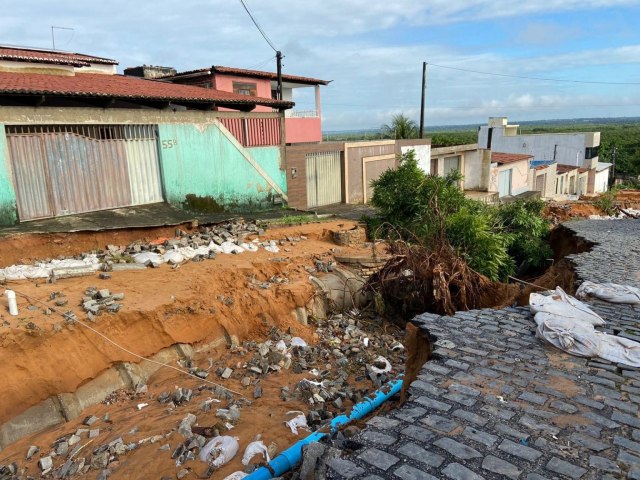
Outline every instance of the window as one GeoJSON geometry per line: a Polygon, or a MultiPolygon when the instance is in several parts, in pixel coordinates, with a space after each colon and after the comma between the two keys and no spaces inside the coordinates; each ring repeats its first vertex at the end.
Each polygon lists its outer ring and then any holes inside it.
{"type": "Polygon", "coordinates": [[[251,96],[257,96],[257,87],[256,83],[247,83],[233,82],[233,92],[237,94],[251,96]]]}
{"type": "Polygon", "coordinates": [[[596,147],[586,147],[585,152],[585,159],[591,159],[597,157],[599,153],[599,146],[594,146],[596,147]]]}

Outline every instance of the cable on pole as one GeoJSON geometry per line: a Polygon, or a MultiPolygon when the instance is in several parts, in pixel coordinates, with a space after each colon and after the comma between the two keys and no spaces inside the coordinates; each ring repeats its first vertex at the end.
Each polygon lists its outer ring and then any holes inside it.
{"type": "Polygon", "coordinates": [[[239,0],[241,4],[249,16],[256,27],[270,47],[277,53],[278,50],[274,45],[260,25],[258,23],[250,10],[244,0],[239,0]]]}

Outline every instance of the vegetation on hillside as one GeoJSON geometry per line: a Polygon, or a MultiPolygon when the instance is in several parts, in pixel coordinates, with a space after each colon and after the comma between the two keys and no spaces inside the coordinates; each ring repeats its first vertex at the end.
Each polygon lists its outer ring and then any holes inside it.
{"type": "Polygon", "coordinates": [[[472,269],[493,280],[505,280],[516,273],[523,274],[545,266],[551,252],[545,241],[549,226],[542,214],[544,203],[540,201],[518,201],[507,205],[492,206],[467,198],[457,185],[461,177],[458,171],[443,177],[426,174],[418,166],[412,150],[401,157],[399,168],[385,171],[372,185],[374,189],[371,204],[379,211],[379,219],[370,219],[369,223],[376,236],[396,241],[419,243],[428,248],[439,248],[443,243],[451,246],[455,251],[472,269]]]}

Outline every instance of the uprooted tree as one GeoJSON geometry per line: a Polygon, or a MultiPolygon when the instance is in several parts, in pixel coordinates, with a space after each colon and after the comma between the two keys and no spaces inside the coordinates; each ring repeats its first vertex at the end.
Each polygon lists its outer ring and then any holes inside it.
{"type": "Polygon", "coordinates": [[[444,177],[426,174],[418,165],[413,150],[400,157],[399,168],[384,172],[372,185],[374,190],[371,203],[378,211],[378,217],[368,219],[370,233],[373,237],[386,239],[391,258],[381,270],[370,278],[367,287],[374,291],[385,307],[404,317],[427,311],[449,315],[456,311],[476,308],[484,304],[496,282],[516,273],[527,273],[544,266],[551,253],[544,239],[548,232],[548,224],[542,215],[543,201],[518,201],[507,205],[496,207],[466,198],[458,186],[462,178],[459,172],[455,171],[444,177]]]}

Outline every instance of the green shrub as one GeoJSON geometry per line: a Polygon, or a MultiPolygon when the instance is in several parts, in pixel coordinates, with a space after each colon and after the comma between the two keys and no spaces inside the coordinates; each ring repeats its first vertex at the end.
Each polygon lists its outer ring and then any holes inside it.
{"type": "Polygon", "coordinates": [[[601,209],[605,214],[610,216],[615,215],[616,198],[617,190],[616,188],[612,188],[612,189],[600,195],[598,199],[594,203],[597,207],[601,209]]]}

